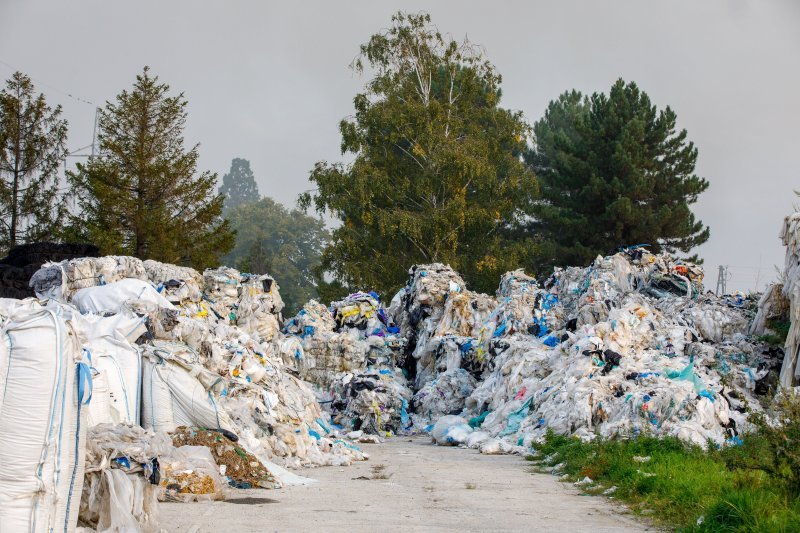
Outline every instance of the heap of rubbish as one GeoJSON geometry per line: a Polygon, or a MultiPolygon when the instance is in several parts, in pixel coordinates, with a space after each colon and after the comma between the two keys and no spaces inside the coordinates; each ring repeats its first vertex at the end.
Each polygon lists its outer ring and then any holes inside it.
{"type": "Polygon", "coordinates": [[[33,275],[30,284],[39,299],[0,300],[0,320],[10,343],[3,343],[0,367],[5,394],[0,415],[0,455],[15,470],[0,483],[0,519],[12,530],[51,528],[73,530],[76,523],[101,530],[128,528],[146,530],[153,522],[157,500],[223,499],[229,487],[272,487],[311,481],[284,469],[307,466],[342,465],[368,458],[356,445],[346,440],[325,419],[311,387],[283,362],[282,303],[277,283],[269,276],[246,275],[225,267],[199,273],[193,269],[127,257],[108,256],[47,263],[33,275]]]}
{"type": "Polygon", "coordinates": [[[747,298],[718,297],[702,291],[703,270],[697,265],[635,246],[608,257],[598,257],[590,267],[558,269],[541,283],[519,271],[503,275],[495,300],[465,290],[455,274],[437,265],[412,268],[410,284],[395,298],[401,302],[394,310],[416,362],[416,384],[421,393],[461,368],[476,379],[472,391],[466,381],[453,388],[437,410],[425,407],[415,415],[431,420],[430,434],[438,443],[466,445],[490,453],[527,449],[548,431],[585,438],[640,435],[673,436],[701,445],[738,442],[740,432],[747,427],[748,409],[760,410],[764,380],[775,379],[780,353],[747,332],[755,314],[755,303],[747,298]]]}
{"type": "Polygon", "coordinates": [[[755,300],[742,294],[718,296],[703,290],[703,270],[699,265],[633,246],[609,257],[598,257],[591,266],[556,269],[550,277],[538,281],[520,270],[504,274],[495,297],[470,291],[459,274],[443,264],[419,265],[409,269],[409,280],[385,310],[376,294],[356,293],[326,309],[312,301],[283,329],[291,346],[284,358],[287,364],[294,358],[298,374],[314,385],[323,408],[342,429],[385,435],[426,430],[441,444],[469,445],[490,454],[524,450],[548,431],[587,438],[637,435],[674,436],[699,445],[736,443],[748,425],[748,409],[759,411],[774,394],[782,352],[751,333],[758,309],[755,300]]]}
{"type": "Polygon", "coordinates": [[[785,356],[782,366],[779,380],[780,386],[788,388],[800,386],[800,361],[797,356],[800,351],[800,211],[785,218],[784,223],[780,236],[786,249],[785,264],[782,283],[774,285],[764,293],[759,304],[759,315],[756,321],[756,327],[766,324],[768,319],[780,316],[788,310],[788,314],[791,324],[785,343],[785,356]]]}
{"type": "Polygon", "coordinates": [[[782,236],[787,246],[787,267],[783,282],[768,289],[759,300],[740,294],[719,296],[704,291],[701,266],[634,246],[585,266],[556,269],[548,278],[536,279],[519,270],[502,275],[495,296],[471,291],[456,271],[441,263],[411,267],[407,284],[385,305],[375,292],[357,292],[327,306],[312,299],[293,317],[284,320],[278,284],[272,276],[247,274],[223,267],[201,273],[189,268],[126,257],[89,257],[44,264],[29,281],[37,297],[23,300],[0,299],[0,321],[9,341],[0,346],[0,385],[5,390],[0,417],[0,459],[10,470],[0,483],[0,521],[11,529],[45,528],[149,531],[157,528],[159,500],[183,501],[224,499],[232,488],[270,488],[311,481],[287,470],[320,465],[346,465],[369,457],[355,442],[374,442],[391,435],[427,432],[438,444],[469,446],[487,454],[525,452],[548,431],[585,438],[643,435],[673,436],[702,446],[736,444],[748,426],[748,415],[767,406],[778,385],[793,386],[800,380],[800,320],[793,320],[785,353],[762,340],[777,317],[800,314],[800,213],[787,218],[782,236]]]}
{"type": "Polygon", "coordinates": [[[294,367],[299,376],[315,386],[320,404],[326,409],[332,424],[349,432],[365,432],[369,434],[387,436],[408,430],[411,426],[408,408],[413,395],[402,370],[396,367],[405,345],[399,337],[400,330],[390,320],[376,293],[356,293],[333,303],[329,309],[313,300],[305,305],[296,316],[287,321],[283,331],[287,336],[283,346],[284,360],[287,365],[294,363],[294,367]]]}

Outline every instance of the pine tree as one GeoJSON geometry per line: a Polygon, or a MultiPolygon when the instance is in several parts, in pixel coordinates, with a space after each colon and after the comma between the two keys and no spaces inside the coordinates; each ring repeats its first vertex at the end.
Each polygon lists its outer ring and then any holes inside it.
{"type": "Polygon", "coordinates": [[[223,176],[222,184],[219,189],[219,194],[224,195],[224,210],[227,212],[232,209],[248,203],[258,202],[260,198],[260,194],[252,171],[248,160],[241,158],[234,158],[231,164],[231,168],[229,172],[223,176]]]}
{"type": "Polygon", "coordinates": [[[576,91],[566,92],[549,105],[544,117],[534,125],[535,145],[526,157],[540,181],[542,200],[538,202],[530,228],[542,238],[537,263],[545,271],[554,265],[585,265],[599,254],[606,255],[623,246],[646,244],[654,251],[687,252],[709,239],[709,229],[696,219],[689,207],[708,186],[708,182],[694,174],[698,151],[692,142],[687,142],[687,130],[676,131],[676,114],[668,107],[658,112],[647,95],[634,84],[618,80],[607,95],[595,93],[589,98],[576,91]]]}
{"type": "Polygon", "coordinates": [[[197,175],[198,145],[186,151],[182,132],[186,121],[186,101],[182,93],[175,96],[168,96],[169,86],[158,82],[146,66],[130,91],[125,90],[117,96],[115,103],[108,102],[99,117],[99,156],[85,164],[79,164],[76,172],[68,173],[82,211],[73,221],[74,227],[82,230],[90,241],[96,243],[105,254],[122,254],[203,268],[218,263],[218,258],[233,246],[234,236],[227,221],[221,218],[224,197],[213,193],[218,176],[206,171],[197,175]]]}
{"type": "Polygon", "coordinates": [[[61,106],[52,109],[47,104],[43,94],[36,95],[30,77],[15,71],[0,94],[0,222],[0,247],[6,252],[15,245],[30,242],[55,239],[66,216],[66,203],[59,191],[58,169],[66,154],[67,122],[61,118],[61,106]]]}
{"type": "Polygon", "coordinates": [[[355,156],[351,164],[319,162],[309,177],[317,187],[315,193],[301,196],[301,205],[330,213],[341,221],[323,255],[323,266],[348,288],[374,289],[389,295],[404,283],[410,265],[443,261],[459,271],[473,289],[493,291],[502,272],[519,266],[523,258],[530,254],[532,242],[526,235],[516,239],[511,230],[524,218],[536,193],[536,180],[521,160],[529,128],[519,114],[499,107],[501,77],[476,46],[444,37],[431,23],[428,14],[396,14],[391,27],[362,45],[361,54],[353,66],[360,72],[367,63],[375,73],[363,93],[354,97],[355,117],[341,122],[342,150],[355,156]]]}

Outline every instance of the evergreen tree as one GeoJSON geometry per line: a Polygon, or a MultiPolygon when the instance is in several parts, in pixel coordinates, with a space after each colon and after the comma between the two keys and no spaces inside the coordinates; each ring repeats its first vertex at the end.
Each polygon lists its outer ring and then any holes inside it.
{"type": "Polygon", "coordinates": [[[526,157],[540,181],[542,200],[537,203],[535,219],[528,227],[539,234],[543,241],[539,247],[538,266],[547,269],[555,265],[585,265],[599,254],[608,254],[623,246],[647,243],[653,251],[686,252],[709,239],[709,229],[696,219],[689,207],[708,186],[708,181],[694,174],[698,151],[692,142],[687,142],[687,130],[676,131],[676,114],[668,107],[658,112],[647,95],[633,83],[626,84],[621,78],[612,87],[608,95],[595,93],[589,98],[576,91],[566,92],[549,105],[544,117],[534,125],[535,145],[526,157]]]}
{"type": "Polygon", "coordinates": [[[316,271],[319,266],[323,248],[329,237],[322,220],[311,217],[296,209],[290,211],[270,198],[264,197],[259,202],[243,204],[229,211],[227,216],[236,232],[236,245],[224,259],[226,263],[246,272],[272,275],[281,287],[281,294],[287,309],[284,316],[291,316],[309,299],[318,297],[316,271]]]}
{"type": "Polygon", "coordinates": [[[376,72],[363,93],[354,97],[355,118],[341,122],[342,152],[355,155],[352,164],[317,163],[309,179],[317,185],[315,193],[300,196],[301,206],[328,212],[341,221],[323,255],[323,266],[348,288],[375,289],[388,296],[405,282],[408,268],[415,263],[444,262],[457,269],[474,289],[493,291],[501,272],[519,266],[523,257],[531,252],[531,238],[514,239],[511,231],[524,217],[536,192],[536,179],[521,161],[528,129],[520,114],[499,107],[501,77],[476,46],[444,37],[430,22],[430,15],[396,14],[389,30],[372,36],[353,65],[361,73],[366,63],[376,72]]]}
{"type": "Polygon", "coordinates": [[[0,222],[0,247],[5,252],[15,245],[30,242],[55,239],[67,214],[65,200],[59,193],[58,169],[66,154],[67,122],[61,118],[61,106],[52,109],[47,104],[43,94],[35,95],[34,86],[29,77],[19,72],[15,72],[0,93],[0,222]]]}
{"type": "Polygon", "coordinates": [[[224,197],[213,193],[218,176],[209,172],[196,175],[198,152],[196,145],[187,151],[184,147],[183,131],[186,120],[186,101],[182,94],[168,96],[169,86],[158,82],[146,66],[130,91],[125,90],[117,96],[115,104],[108,102],[99,117],[99,156],[85,164],[79,164],[76,172],[68,173],[82,211],[74,218],[74,227],[79,229],[106,254],[122,254],[203,268],[218,263],[219,256],[229,250],[233,244],[234,236],[227,221],[221,218],[224,197]]]}
{"type": "Polygon", "coordinates": [[[260,194],[252,171],[248,160],[240,158],[234,158],[231,164],[231,168],[229,172],[223,176],[222,184],[219,189],[219,194],[224,195],[224,209],[226,212],[243,204],[257,202],[260,198],[260,194]]]}

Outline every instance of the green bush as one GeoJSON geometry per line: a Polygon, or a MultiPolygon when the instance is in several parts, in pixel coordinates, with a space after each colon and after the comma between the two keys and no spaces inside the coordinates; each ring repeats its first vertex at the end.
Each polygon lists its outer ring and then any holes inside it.
{"type": "Polygon", "coordinates": [[[775,398],[773,406],[774,414],[777,424],[772,425],[762,413],[751,414],[751,421],[757,428],[744,436],[742,446],[729,448],[720,453],[730,469],[757,470],[765,472],[775,481],[783,485],[784,490],[796,497],[800,496],[800,394],[790,390],[785,390],[775,398]]]}
{"type": "Polygon", "coordinates": [[[774,331],[771,334],[760,336],[759,339],[766,343],[782,347],[784,346],[792,322],[787,318],[782,318],[780,319],[772,319],[767,321],[767,329],[774,331]]]}

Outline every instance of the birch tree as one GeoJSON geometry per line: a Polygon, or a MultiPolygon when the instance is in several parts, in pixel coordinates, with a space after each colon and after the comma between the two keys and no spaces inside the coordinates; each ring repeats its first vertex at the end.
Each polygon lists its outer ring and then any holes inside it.
{"type": "Polygon", "coordinates": [[[340,122],[342,153],[355,156],[351,164],[318,162],[309,177],[316,189],[301,196],[300,205],[327,213],[341,221],[323,255],[323,266],[336,278],[352,288],[375,289],[387,294],[403,285],[408,267],[416,263],[443,262],[460,271],[474,288],[493,291],[501,272],[518,266],[533,247],[533,239],[514,231],[527,216],[537,192],[536,179],[521,161],[529,130],[520,113],[499,107],[501,77],[479,46],[444,35],[431,23],[429,15],[397,13],[389,30],[371,36],[352,65],[357,73],[372,75],[363,92],[354,97],[355,115],[340,122]]]}

